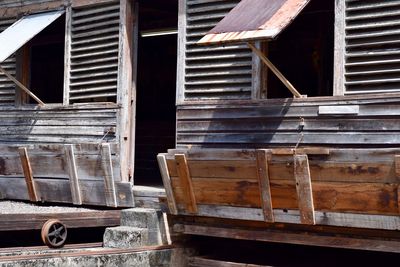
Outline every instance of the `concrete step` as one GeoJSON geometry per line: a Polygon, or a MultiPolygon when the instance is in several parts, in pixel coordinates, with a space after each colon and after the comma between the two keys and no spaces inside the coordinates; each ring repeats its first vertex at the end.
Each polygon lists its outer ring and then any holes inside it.
{"type": "Polygon", "coordinates": [[[147,229],[143,228],[124,226],[120,226],[116,227],[106,228],[103,239],[103,246],[109,248],[135,248],[152,245],[149,241],[149,232],[147,229]]]}

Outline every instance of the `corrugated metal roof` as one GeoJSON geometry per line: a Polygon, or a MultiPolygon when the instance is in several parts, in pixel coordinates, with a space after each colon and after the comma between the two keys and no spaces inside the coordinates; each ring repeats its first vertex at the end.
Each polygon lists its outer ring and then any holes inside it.
{"type": "Polygon", "coordinates": [[[34,14],[23,17],[8,28],[0,34],[0,64],[4,61],[20,48],[24,45],[30,40],[53,22],[62,15],[66,11],[61,10],[57,11],[34,14]]]}
{"type": "Polygon", "coordinates": [[[260,39],[274,39],[283,29],[287,27],[307,4],[311,0],[242,0],[239,4],[204,37],[197,43],[202,44],[212,44],[229,42],[250,41],[260,39]]]}

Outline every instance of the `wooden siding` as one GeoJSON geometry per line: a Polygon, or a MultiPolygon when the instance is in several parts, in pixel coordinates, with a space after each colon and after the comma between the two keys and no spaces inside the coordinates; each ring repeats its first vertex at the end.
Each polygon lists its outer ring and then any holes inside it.
{"type": "Polygon", "coordinates": [[[236,0],[208,0],[204,1],[190,0],[185,1],[181,1],[181,5],[185,5],[186,18],[184,22],[180,21],[180,34],[181,46],[178,67],[178,75],[184,78],[180,80],[178,77],[178,90],[183,91],[183,96],[184,100],[204,99],[247,99],[251,98],[252,83],[252,52],[243,44],[214,47],[199,46],[196,43],[226,15],[240,1],[236,0]]]}
{"type": "MultiPolygon", "coordinates": [[[[14,104],[15,100],[15,84],[7,78],[4,74],[0,73],[0,105],[7,105],[14,104]]],[[[11,74],[15,76],[16,74],[16,59],[15,55],[12,55],[12,56],[2,63],[1,64],[2,67],[11,74]]],[[[15,18],[0,18],[0,33],[10,26],[12,24],[15,22],[15,18]]]]}
{"type": "Polygon", "coordinates": [[[281,101],[270,100],[255,102],[244,102],[235,104],[217,105],[208,104],[198,105],[183,105],[178,107],[177,114],[177,147],[189,146],[212,147],[230,147],[259,148],[279,146],[298,146],[310,145],[344,147],[359,147],[396,146],[400,145],[400,123],[399,119],[400,111],[400,98],[392,96],[385,99],[353,100],[349,97],[340,100],[332,98],[319,98],[324,100],[311,99],[300,101],[293,100],[281,101]]]}
{"type": "Polygon", "coordinates": [[[70,67],[68,80],[69,96],[68,94],[69,103],[82,102],[104,102],[111,99],[115,99],[117,95],[118,77],[118,67],[120,8],[119,1],[110,1],[110,3],[104,3],[100,5],[85,6],[72,8],[71,21],[70,58],[68,64],[70,67]]]}
{"type": "Polygon", "coordinates": [[[0,108],[0,143],[73,143],[71,144],[86,143],[116,142],[115,133],[117,108],[104,105],[92,105],[69,107],[52,107],[49,105],[44,108],[30,107],[24,107],[18,110],[12,107],[4,107],[0,108]]]}
{"type": "Polygon", "coordinates": [[[399,45],[400,27],[399,19],[400,5],[400,0],[386,1],[364,1],[346,0],[345,15],[345,29],[341,29],[341,34],[345,34],[345,94],[360,94],[382,92],[396,92],[400,91],[400,49],[399,45]]]}

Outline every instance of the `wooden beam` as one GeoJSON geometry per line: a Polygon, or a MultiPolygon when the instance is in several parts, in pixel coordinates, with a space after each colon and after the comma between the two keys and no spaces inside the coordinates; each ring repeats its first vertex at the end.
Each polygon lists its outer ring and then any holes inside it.
{"type": "Polygon", "coordinates": [[[261,205],[263,210],[264,216],[266,222],[274,222],[272,203],[270,183],[269,176],[268,162],[270,158],[270,153],[266,150],[257,150],[256,155],[257,173],[260,193],[261,201],[261,205]]]}
{"type": "Polygon", "coordinates": [[[294,155],[295,153],[299,154],[316,155],[328,155],[330,154],[330,150],[327,148],[315,147],[312,147],[308,148],[296,148],[298,149],[290,148],[279,148],[271,149],[272,155],[294,155]]]}
{"type": "Polygon", "coordinates": [[[315,224],[315,215],[313,199],[311,181],[309,163],[307,155],[301,154],[297,155],[297,153],[294,157],[294,173],[296,184],[296,188],[299,207],[300,213],[301,223],[308,224],[315,224]]]}
{"type": "Polygon", "coordinates": [[[248,42],[248,46],[252,49],[252,51],[258,55],[261,59],[269,68],[278,78],[289,90],[296,98],[303,98],[303,97],[297,90],[284,76],[263,53],[252,44],[248,42]]]}
{"type": "Polygon", "coordinates": [[[176,154],[175,157],[176,165],[181,187],[182,187],[184,193],[184,197],[186,208],[189,213],[197,213],[198,210],[195,196],[193,188],[192,181],[189,170],[187,160],[185,154],[176,154]]]}
{"type": "Polygon", "coordinates": [[[159,154],[157,157],[159,167],[163,182],[165,190],[165,192],[167,196],[167,201],[170,213],[174,215],[178,215],[178,211],[172,187],[171,180],[168,169],[167,164],[167,162],[164,154],[159,154]]]}
{"type": "Polygon", "coordinates": [[[111,155],[111,153],[110,144],[106,143],[102,143],[104,144],[101,144],[101,164],[104,174],[104,184],[105,194],[107,206],[112,207],[116,207],[118,206],[117,201],[115,185],[111,155]]]}
{"type": "Polygon", "coordinates": [[[44,102],[39,99],[36,95],[32,93],[29,89],[16,79],[10,74],[6,71],[0,65],[0,72],[3,72],[7,78],[8,78],[12,81],[20,88],[35,100],[39,105],[44,106],[45,104],[44,102]]]}
{"type": "Polygon", "coordinates": [[[254,240],[268,242],[318,246],[324,247],[353,249],[362,250],[387,252],[400,253],[399,247],[400,241],[390,241],[386,240],[355,238],[344,236],[321,236],[317,234],[307,233],[309,234],[293,233],[285,231],[262,230],[234,229],[230,228],[214,227],[191,225],[184,225],[183,233],[193,235],[209,236],[214,237],[232,238],[242,240],[254,240]]]}
{"type": "Polygon", "coordinates": [[[23,147],[22,146],[19,150],[20,158],[25,178],[25,180],[29,197],[29,200],[33,202],[37,202],[40,200],[37,193],[35,183],[33,176],[32,170],[28,155],[27,148],[23,147]]]}
{"type": "Polygon", "coordinates": [[[74,149],[73,145],[69,144],[64,146],[65,152],[65,156],[69,177],[71,191],[72,203],[76,205],[82,205],[82,199],[79,181],[76,164],[74,149]]]}

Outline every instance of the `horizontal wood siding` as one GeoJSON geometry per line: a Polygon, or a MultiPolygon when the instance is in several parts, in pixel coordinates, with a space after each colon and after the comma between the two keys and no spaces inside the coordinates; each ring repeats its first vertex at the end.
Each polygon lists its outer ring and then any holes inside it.
{"type": "Polygon", "coordinates": [[[384,103],[389,100],[374,100],[367,103],[346,101],[308,102],[303,103],[299,102],[281,104],[277,104],[272,101],[261,102],[257,104],[244,103],[228,105],[195,105],[179,106],[177,113],[177,146],[228,147],[242,147],[247,148],[260,147],[289,146],[294,147],[298,143],[300,147],[307,145],[346,147],[379,147],[396,146],[400,145],[400,98],[391,98],[389,103],[384,103]],[[349,102],[357,114],[335,114],[342,111],[341,107],[349,107],[349,102]],[[324,107],[332,109],[332,114],[326,114],[324,107]],[[324,110],[324,115],[320,114],[324,110]]]}
{"type": "Polygon", "coordinates": [[[345,94],[373,93],[380,92],[400,92],[400,45],[399,41],[400,35],[400,0],[382,1],[364,1],[346,0],[345,33],[346,50],[345,55],[345,94]]]}
{"type": "Polygon", "coordinates": [[[119,20],[120,10],[119,1],[110,1],[110,3],[92,6],[86,6],[72,9],[71,28],[71,47],[70,64],[69,87],[69,103],[82,102],[102,102],[109,101],[116,98],[117,94],[118,74],[119,32],[119,20]]]}
{"type": "Polygon", "coordinates": [[[21,110],[6,107],[0,108],[0,143],[90,143],[111,142],[115,141],[116,114],[117,108],[83,107],[79,107],[37,108],[30,108],[26,107],[21,110]]]}
{"type": "Polygon", "coordinates": [[[221,20],[239,1],[237,0],[207,0],[203,1],[193,0],[186,0],[186,13],[185,68],[184,96],[186,100],[201,99],[242,99],[251,97],[252,77],[252,54],[245,44],[238,44],[222,46],[200,46],[196,44],[199,40],[221,20]]]}
{"type": "MultiPolygon", "coordinates": [[[[7,105],[14,104],[15,100],[15,84],[11,81],[2,73],[0,73],[0,105],[7,105]]],[[[14,76],[16,75],[16,59],[15,55],[13,55],[7,59],[7,60],[0,64],[4,69],[14,76]]],[[[0,33],[10,26],[16,21],[12,18],[0,18],[0,33]]]]}

